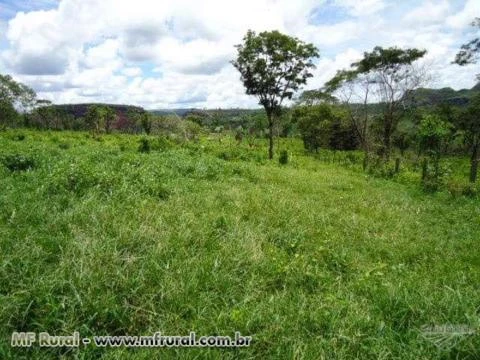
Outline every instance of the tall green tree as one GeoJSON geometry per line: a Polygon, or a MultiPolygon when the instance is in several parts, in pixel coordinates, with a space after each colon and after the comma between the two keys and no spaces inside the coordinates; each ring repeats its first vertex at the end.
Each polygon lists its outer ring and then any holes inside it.
{"type": "Polygon", "coordinates": [[[94,105],[89,106],[85,115],[85,121],[90,130],[97,134],[103,131],[105,131],[107,134],[111,132],[113,123],[117,117],[115,110],[108,106],[102,105],[94,105]]]}
{"type": "Polygon", "coordinates": [[[85,115],[85,121],[90,130],[95,134],[99,134],[102,129],[104,125],[104,112],[101,105],[92,105],[90,106],[89,106],[85,115]]]}
{"type": "Polygon", "coordinates": [[[104,106],[102,110],[102,114],[104,118],[105,133],[109,134],[111,132],[113,124],[117,118],[117,114],[115,110],[112,108],[108,106],[104,106]]]}
{"type": "Polygon", "coordinates": [[[243,43],[236,46],[238,52],[236,60],[232,61],[233,66],[240,72],[242,81],[248,95],[253,95],[258,98],[259,104],[263,106],[267,114],[269,134],[269,158],[273,159],[273,143],[275,119],[279,115],[283,101],[287,99],[291,99],[294,94],[301,86],[306,84],[308,78],[313,77],[311,71],[315,66],[312,60],[320,55],[316,47],[291,36],[285,35],[277,31],[263,32],[257,34],[253,31],[249,30],[243,39],[243,43]]]}

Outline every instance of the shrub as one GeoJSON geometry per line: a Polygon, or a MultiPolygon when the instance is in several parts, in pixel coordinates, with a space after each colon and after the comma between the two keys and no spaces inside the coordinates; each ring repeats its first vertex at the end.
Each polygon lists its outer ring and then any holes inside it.
{"type": "Polygon", "coordinates": [[[158,150],[163,151],[173,147],[174,146],[173,144],[167,137],[163,136],[159,136],[156,141],[152,144],[152,149],[154,150],[158,150]]]}
{"type": "Polygon", "coordinates": [[[426,177],[422,182],[422,186],[424,191],[428,193],[433,193],[439,190],[442,184],[441,180],[439,178],[433,177],[426,177]]]}
{"type": "Polygon", "coordinates": [[[138,149],[139,152],[146,153],[150,152],[150,150],[151,150],[149,141],[147,138],[143,138],[141,139],[140,140],[140,145],[138,149]]]}
{"type": "Polygon", "coordinates": [[[478,193],[478,188],[473,183],[469,183],[465,185],[462,190],[462,195],[469,197],[475,197],[478,193]]]}
{"type": "Polygon", "coordinates": [[[17,141],[21,141],[25,140],[26,136],[23,134],[22,133],[15,135],[13,138],[13,140],[17,141]]]}
{"type": "Polygon", "coordinates": [[[66,150],[70,148],[71,147],[70,143],[64,142],[63,142],[58,145],[60,149],[66,150]]]}
{"type": "Polygon", "coordinates": [[[424,159],[422,166],[422,175],[421,180],[424,191],[429,192],[434,192],[439,190],[445,187],[446,180],[451,176],[452,170],[449,164],[444,164],[440,165],[438,159],[434,159],[433,163],[429,163],[428,159],[424,159]]]}
{"type": "Polygon", "coordinates": [[[367,168],[367,172],[376,177],[390,179],[394,177],[396,173],[395,165],[391,163],[385,163],[379,156],[370,158],[369,166],[367,168]]]}
{"type": "Polygon", "coordinates": [[[98,184],[98,179],[94,174],[92,169],[87,166],[83,164],[78,165],[74,164],[68,170],[66,174],[66,178],[61,180],[61,182],[66,190],[73,192],[79,195],[83,195],[88,189],[98,184]]]}
{"type": "Polygon", "coordinates": [[[465,181],[450,180],[447,185],[448,192],[454,197],[466,196],[469,197],[474,197],[476,196],[478,192],[478,188],[474,184],[465,182],[465,181]]]}
{"type": "Polygon", "coordinates": [[[18,154],[10,155],[2,157],[1,161],[5,167],[12,171],[24,171],[29,170],[35,168],[36,164],[33,158],[26,156],[18,154]]]}
{"type": "Polygon", "coordinates": [[[282,165],[286,165],[287,164],[289,159],[288,152],[287,150],[282,150],[280,153],[279,159],[279,163],[282,165]]]}

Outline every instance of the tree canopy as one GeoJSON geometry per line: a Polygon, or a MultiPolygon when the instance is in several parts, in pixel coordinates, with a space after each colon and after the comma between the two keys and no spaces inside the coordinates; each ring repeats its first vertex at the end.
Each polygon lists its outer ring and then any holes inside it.
{"type": "MultiPolygon", "coordinates": [[[[456,55],[454,62],[462,66],[475,63],[479,60],[480,56],[480,37],[476,37],[470,41],[465,44],[461,46],[460,51],[456,55]]],[[[480,29],[480,18],[476,18],[471,25],[480,29]]]]}

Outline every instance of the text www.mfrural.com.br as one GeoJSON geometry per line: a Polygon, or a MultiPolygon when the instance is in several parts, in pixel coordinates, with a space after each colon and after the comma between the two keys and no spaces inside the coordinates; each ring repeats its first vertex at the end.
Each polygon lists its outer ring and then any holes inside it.
{"type": "Polygon", "coordinates": [[[189,336],[167,335],[162,335],[161,331],[148,336],[103,336],[81,337],[79,332],[75,332],[71,335],[63,336],[50,335],[49,333],[45,332],[36,333],[32,332],[13,332],[11,339],[11,347],[30,347],[35,345],[42,347],[77,347],[90,345],[94,345],[98,347],[197,347],[246,347],[250,346],[252,340],[252,336],[242,336],[239,332],[235,332],[234,337],[226,336],[197,336],[195,332],[190,332],[189,336]]]}

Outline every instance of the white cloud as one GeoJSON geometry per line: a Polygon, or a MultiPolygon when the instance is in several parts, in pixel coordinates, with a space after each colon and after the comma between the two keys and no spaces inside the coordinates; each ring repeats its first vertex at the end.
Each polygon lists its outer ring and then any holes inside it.
{"type": "Polygon", "coordinates": [[[403,19],[404,23],[415,24],[430,23],[438,21],[443,20],[450,10],[450,6],[447,0],[440,1],[436,0],[434,1],[427,1],[422,4],[406,14],[403,19]]]}
{"type": "Polygon", "coordinates": [[[228,63],[235,55],[234,45],[239,43],[248,29],[259,31],[277,29],[317,45],[322,55],[308,88],[319,87],[339,69],[347,67],[375,45],[427,48],[428,58],[439,86],[468,87],[473,85],[475,72],[469,67],[462,68],[450,64],[459,45],[464,42],[462,32],[475,15],[480,17],[480,1],[466,0],[458,13],[454,13],[450,2],[445,0],[428,0],[416,2],[413,7],[401,2],[382,0],[298,0],[247,0],[240,2],[217,0],[129,0],[125,1],[105,0],[43,0],[47,10],[28,11],[25,5],[9,21],[3,48],[0,46],[0,67],[35,88],[40,95],[57,103],[103,101],[141,105],[150,108],[183,106],[214,107],[256,106],[258,100],[245,95],[237,71],[228,63]],[[329,8],[333,15],[311,21],[311,15],[320,7],[329,8]],[[347,16],[337,12],[342,10],[347,16]]]}
{"type": "Polygon", "coordinates": [[[336,0],[336,4],[343,7],[347,8],[353,16],[361,16],[370,15],[378,12],[386,7],[386,2],[383,0],[336,0]]]}
{"type": "Polygon", "coordinates": [[[122,74],[129,77],[138,77],[142,75],[142,71],[141,68],[137,67],[127,67],[122,69],[122,74]]]}
{"type": "Polygon", "coordinates": [[[446,23],[451,27],[459,29],[464,28],[472,22],[475,17],[480,17],[480,1],[476,0],[466,0],[464,8],[459,12],[450,16],[446,19],[446,23]]]}

